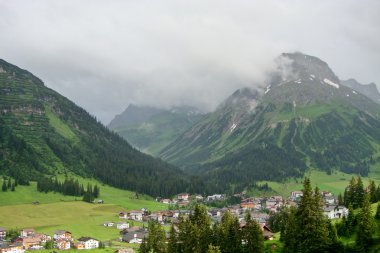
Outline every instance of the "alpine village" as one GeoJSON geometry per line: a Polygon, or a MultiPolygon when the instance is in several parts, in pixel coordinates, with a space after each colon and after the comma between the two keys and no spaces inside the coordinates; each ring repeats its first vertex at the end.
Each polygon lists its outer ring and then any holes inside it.
{"type": "MultiPolygon", "coordinates": [[[[122,106],[125,110],[116,115],[106,124],[54,89],[34,74],[0,58],[0,253],[108,252],[127,253],[315,253],[380,252],[380,94],[375,83],[363,84],[353,78],[341,80],[327,62],[319,57],[296,51],[277,55],[273,61],[274,66],[258,85],[248,85],[231,92],[211,110],[188,104],[161,106],[139,103],[137,99],[122,106]]],[[[360,68],[364,63],[351,60],[353,68],[360,68]]]]}

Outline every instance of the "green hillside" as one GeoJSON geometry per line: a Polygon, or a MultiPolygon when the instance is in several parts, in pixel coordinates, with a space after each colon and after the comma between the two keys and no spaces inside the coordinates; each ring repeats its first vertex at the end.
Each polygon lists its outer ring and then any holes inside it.
{"type": "Polygon", "coordinates": [[[120,135],[135,147],[144,152],[149,154],[156,155],[165,147],[172,142],[201,118],[204,115],[196,108],[186,106],[174,107],[170,109],[159,109],[155,108],[130,105],[122,114],[116,116],[111,122],[108,127],[120,135]]]}
{"type": "Polygon", "coordinates": [[[226,182],[238,189],[261,180],[282,182],[291,177],[301,178],[308,169],[316,169],[330,174],[339,171],[367,176],[371,171],[376,171],[380,161],[380,106],[367,97],[347,87],[341,85],[338,79],[326,63],[315,57],[295,53],[281,56],[292,59],[293,74],[285,79],[281,78],[274,73],[264,93],[248,88],[240,89],[233,94],[213,112],[209,114],[169,145],[159,154],[162,158],[191,172],[206,178],[222,188],[226,188],[226,182]]]}
{"type": "Polygon", "coordinates": [[[156,196],[168,196],[186,190],[192,190],[189,182],[184,173],[173,166],[147,155],[141,153],[132,147],[124,140],[116,134],[110,131],[84,110],[54,91],[48,88],[37,78],[28,72],[6,62],[0,59],[0,174],[10,175],[21,184],[26,184],[31,180],[35,180],[43,175],[53,175],[66,174],[72,172],[81,176],[96,178],[102,182],[120,188],[127,189],[156,196]]]}

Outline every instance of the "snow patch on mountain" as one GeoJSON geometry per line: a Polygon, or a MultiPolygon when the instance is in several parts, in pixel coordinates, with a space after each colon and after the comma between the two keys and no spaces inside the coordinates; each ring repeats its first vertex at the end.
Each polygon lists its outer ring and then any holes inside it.
{"type": "Polygon", "coordinates": [[[339,84],[337,84],[333,82],[326,78],[323,80],[326,84],[327,84],[332,86],[338,89],[339,89],[339,84]]]}

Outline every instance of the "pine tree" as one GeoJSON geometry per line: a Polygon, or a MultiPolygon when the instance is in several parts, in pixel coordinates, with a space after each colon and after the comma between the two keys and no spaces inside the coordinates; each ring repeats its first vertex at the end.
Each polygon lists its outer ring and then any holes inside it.
{"type": "Polygon", "coordinates": [[[364,197],[365,193],[364,186],[361,178],[359,175],[355,189],[355,200],[353,206],[355,208],[359,208],[363,206],[364,197]]]}
{"type": "Polygon", "coordinates": [[[251,215],[249,211],[246,216],[246,225],[243,231],[243,238],[246,242],[244,246],[245,252],[256,253],[260,253],[264,252],[264,240],[263,233],[259,225],[256,221],[251,219],[251,215]]]}
{"type": "Polygon", "coordinates": [[[378,202],[376,211],[375,218],[376,220],[380,220],[380,202],[378,202]]]}
{"type": "Polygon", "coordinates": [[[372,230],[373,220],[371,210],[370,199],[370,195],[365,193],[364,198],[363,205],[358,217],[358,228],[357,232],[356,245],[357,249],[361,252],[369,252],[369,249],[372,244],[372,230]]]}
{"type": "Polygon", "coordinates": [[[284,248],[283,252],[286,253],[291,253],[296,252],[296,245],[297,243],[296,238],[298,231],[297,232],[296,215],[296,209],[292,206],[289,211],[288,220],[287,218],[286,223],[284,229],[284,230],[281,234],[280,241],[284,242],[284,248]]]}
{"type": "Polygon", "coordinates": [[[173,224],[172,224],[170,229],[168,243],[168,253],[177,253],[178,251],[178,237],[177,233],[173,224]]]}
{"type": "Polygon", "coordinates": [[[2,189],[3,192],[6,192],[7,190],[7,185],[5,180],[3,180],[2,189]]]}
{"type": "Polygon", "coordinates": [[[8,178],[7,189],[11,189],[11,183],[12,185],[11,179],[12,178],[8,178]]]}
{"type": "Polygon", "coordinates": [[[368,188],[370,195],[370,202],[372,203],[376,203],[377,201],[376,190],[376,186],[374,181],[372,180],[370,180],[368,188]]]}
{"type": "Polygon", "coordinates": [[[343,200],[342,194],[339,194],[338,197],[338,205],[344,205],[344,201],[343,200]]]}
{"type": "Polygon", "coordinates": [[[296,250],[306,253],[309,252],[325,252],[330,243],[328,236],[327,221],[323,214],[322,206],[321,205],[322,201],[320,195],[319,189],[316,187],[314,194],[311,188],[310,178],[305,178],[304,184],[303,195],[299,204],[299,206],[296,212],[296,226],[297,230],[296,239],[296,250]]]}
{"type": "MultiPolygon", "coordinates": [[[[166,242],[165,231],[157,221],[150,221],[148,225],[148,237],[146,240],[146,245],[143,246],[149,251],[147,252],[152,251],[156,253],[166,253],[166,249],[167,247],[166,242]]],[[[141,251],[141,247],[139,252],[144,252],[142,251],[141,251]]]]}
{"type": "Polygon", "coordinates": [[[14,192],[15,190],[15,184],[13,182],[11,186],[11,191],[14,192]]]}
{"type": "Polygon", "coordinates": [[[94,198],[98,198],[100,194],[100,190],[98,186],[96,185],[95,184],[93,192],[94,198]]]}

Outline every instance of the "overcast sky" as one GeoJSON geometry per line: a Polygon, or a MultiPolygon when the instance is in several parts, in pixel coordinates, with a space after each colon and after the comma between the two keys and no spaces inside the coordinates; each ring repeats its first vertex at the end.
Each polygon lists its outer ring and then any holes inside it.
{"type": "Polygon", "coordinates": [[[194,105],[206,110],[211,110],[228,95],[243,86],[262,86],[267,72],[273,68],[273,59],[281,53],[297,51],[316,56],[327,62],[341,79],[354,77],[361,83],[375,82],[380,85],[380,0],[300,1],[207,0],[102,1],[88,0],[34,1],[0,0],[0,58],[26,69],[38,76],[50,87],[77,103],[106,124],[131,103],[164,107],[183,104],[194,105]]]}

